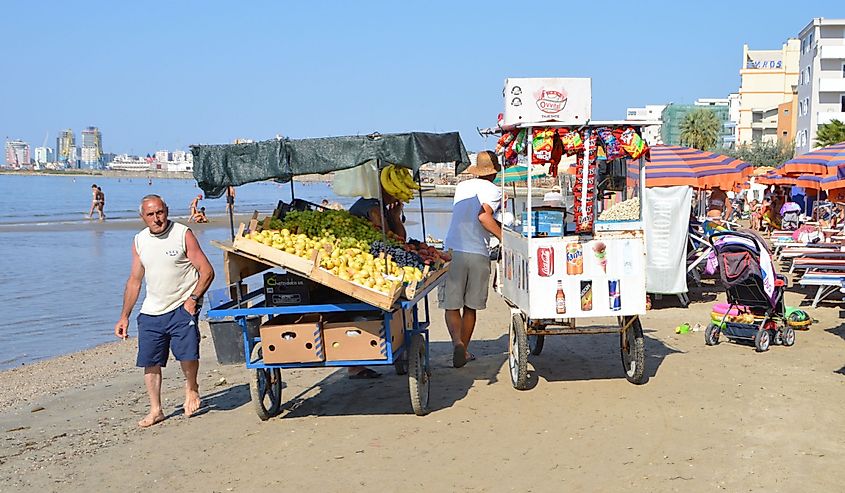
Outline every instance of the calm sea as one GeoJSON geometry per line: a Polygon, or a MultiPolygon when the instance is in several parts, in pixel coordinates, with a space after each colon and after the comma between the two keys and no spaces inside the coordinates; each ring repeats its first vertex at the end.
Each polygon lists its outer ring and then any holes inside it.
{"type": "MultiPolygon", "coordinates": [[[[173,218],[184,221],[190,201],[200,191],[193,180],[153,179],[151,186],[146,179],[0,175],[0,287],[0,368],[9,368],[41,359],[76,351],[114,340],[113,329],[121,308],[123,287],[130,267],[132,238],[143,226],[137,214],[138,201],[146,194],[157,193],[167,200],[173,218]],[[85,217],[90,207],[92,182],[98,184],[105,192],[107,223],[120,222],[126,227],[98,228],[85,217]]],[[[212,288],[224,287],[221,251],[209,244],[210,240],[229,240],[228,220],[225,216],[225,198],[201,201],[215,225],[197,232],[198,240],[219,274],[212,288]]],[[[290,186],[262,181],[237,188],[236,208],[238,212],[271,212],[279,200],[289,201],[291,195],[290,186]]],[[[442,239],[448,227],[451,198],[425,199],[426,233],[442,239]]],[[[356,198],[335,197],[326,183],[296,183],[296,197],[316,202],[325,198],[349,206],[356,198]]],[[[406,226],[411,237],[422,238],[418,199],[408,206],[406,226]]],[[[130,335],[137,333],[134,321],[135,309],[130,335]]],[[[258,288],[259,279],[250,288],[258,288]]]]}

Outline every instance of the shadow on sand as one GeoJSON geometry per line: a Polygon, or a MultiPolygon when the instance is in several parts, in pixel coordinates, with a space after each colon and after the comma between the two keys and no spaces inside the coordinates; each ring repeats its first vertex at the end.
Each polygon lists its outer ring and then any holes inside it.
{"type": "MultiPolygon", "coordinates": [[[[396,375],[392,365],[379,365],[370,367],[382,373],[382,378],[367,380],[351,380],[347,378],[345,368],[340,369],[295,396],[283,395],[283,417],[370,415],[404,414],[413,415],[410,398],[408,375],[396,375]]],[[[472,341],[471,350],[477,359],[458,369],[452,368],[452,346],[450,342],[431,342],[429,347],[432,369],[429,406],[432,412],[450,407],[465,397],[472,386],[480,380],[490,385],[497,382],[500,369],[506,360],[507,335],[494,340],[472,341]]]]}
{"type": "MultiPolygon", "coordinates": [[[[833,328],[825,329],[825,331],[838,336],[844,340],[845,340],[845,323],[833,328]]],[[[841,374],[845,376],[845,366],[839,369],[833,372],[841,374]]],[[[840,317],[841,319],[844,313],[840,310],[840,317]]]]}
{"type": "MultiPolygon", "coordinates": [[[[239,384],[210,393],[202,395],[202,406],[193,416],[199,416],[210,412],[221,411],[230,411],[250,403],[251,398],[248,384],[239,384]]],[[[185,410],[180,406],[167,417],[183,415],[185,410]]]]}
{"type": "MultiPolygon", "coordinates": [[[[551,382],[560,381],[572,381],[602,379],[625,379],[625,371],[622,363],[619,334],[587,334],[571,336],[554,336],[545,338],[545,346],[541,355],[529,357],[529,369],[534,368],[529,374],[529,389],[534,388],[541,379],[551,382]]],[[[644,384],[656,375],[665,358],[670,354],[683,352],[669,347],[659,340],[647,335],[654,330],[644,329],[645,355],[645,377],[644,384]]]]}

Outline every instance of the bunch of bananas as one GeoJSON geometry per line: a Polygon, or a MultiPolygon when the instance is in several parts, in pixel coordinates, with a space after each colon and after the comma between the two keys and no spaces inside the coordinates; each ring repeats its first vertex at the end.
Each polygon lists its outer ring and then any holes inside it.
{"type": "Polygon", "coordinates": [[[380,179],[383,189],[392,196],[404,202],[410,202],[414,195],[414,191],[421,188],[413,179],[411,172],[406,168],[399,167],[395,165],[390,165],[381,170],[380,179]]]}

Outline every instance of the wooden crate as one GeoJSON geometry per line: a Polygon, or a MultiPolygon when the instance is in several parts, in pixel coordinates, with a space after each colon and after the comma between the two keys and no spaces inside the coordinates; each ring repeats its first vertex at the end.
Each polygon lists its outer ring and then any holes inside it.
{"type": "Polygon", "coordinates": [[[306,259],[277,249],[254,240],[244,237],[245,224],[241,224],[232,244],[232,249],[248,254],[252,257],[256,258],[276,266],[282,267],[304,277],[308,277],[315,266],[313,259],[306,259]]]}
{"type": "Polygon", "coordinates": [[[383,293],[347,280],[342,279],[329,271],[319,266],[319,262],[317,262],[309,277],[314,281],[329,287],[354,298],[384,310],[390,310],[396,302],[403,291],[403,287],[400,283],[391,293],[383,293]]]}
{"type": "Polygon", "coordinates": [[[417,282],[406,285],[403,291],[403,297],[408,300],[413,299],[417,293],[423,290],[434,283],[448,272],[450,266],[450,262],[446,262],[437,270],[433,272],[429,272],[428,265],[423,272],[424,276],[423,279],[417,282]]]}

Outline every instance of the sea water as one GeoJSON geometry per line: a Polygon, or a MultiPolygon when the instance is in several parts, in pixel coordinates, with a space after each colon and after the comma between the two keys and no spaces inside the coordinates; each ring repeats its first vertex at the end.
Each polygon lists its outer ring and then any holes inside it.
{"type": "MultiPolygon", "coordinates": [[[[160,194],[168,203],[171,219],[184,222],[191,200],[201,191],[193,180],[167,179],[125,178],[78,176],[32,176],[0,175],[0,347],[0,368],[9,368],[41,359],[76,351],[114,340],[113,329],[121,311],[123,290],[129,272],[133,236],[144,227],[137,213],[139,201],[145,194],[160,194]],[[101,187],[106,198],[107,227],[103,228],[85,217],[91,205],[91,186],[94,182],[101,187]]],[[[211,289],[225,287],[222,251],[210,245],[210,240],[229,240],[230,233],[224,198],[201,200],[211,218],[211,226],[196,229],[198,241],[218,273],[211,289]]],[[[272,211],[280,200],[290,201],[291,185],[272,182],[260,182],[237,187],[235,209],[237,213],[260,211],[262,217],[272,211]]],[[[426,235],[444,238],[450,220],[451,198],[428,198],[424,202],[426,235]]],[[[347,208],[356,198],[334,196],[328,183],[298,183],[294,187],[295,197],[319,203],[323,199],[339,202],[347,208]]],[[[406,227],[410,237],[423,238],[419,202],[416,198],[406,209],[406,227]]],[[[130,335],[136,336],[135,316],[143,298],[143,289],[131,319],[130,335]]],[[[259,288],[259,275],[254,282],[250,289],[259,288]]]]}

